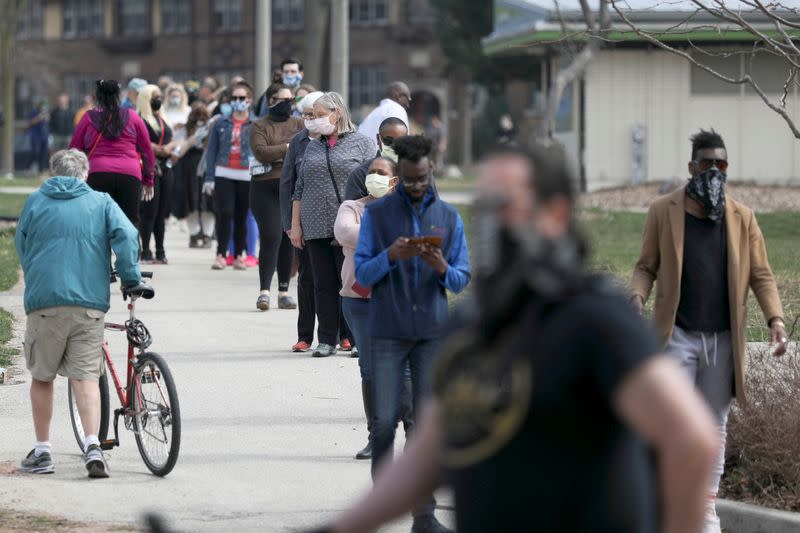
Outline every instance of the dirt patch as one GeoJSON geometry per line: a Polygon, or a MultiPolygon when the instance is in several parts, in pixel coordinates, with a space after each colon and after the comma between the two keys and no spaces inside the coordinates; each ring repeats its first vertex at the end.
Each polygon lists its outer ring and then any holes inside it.
{"type": "Polygon", "coordinates": [[[9,533],[39,531],[54,531],[60,533],[84,532],[91,533],[98,533],[112,531],[141,531],[129,526],[110,526],[106,524],[91,524],[69,520],[44,513],[28,513],[0,508],[0,533],[9,533]]]}
{"type": "MultiPolygon", "coordinates": [[[[760,186],[744,183],[729,183],[726,187],[726,193],[757,212],[775,212],[800,211],[800,187],[772,186],[760,186]]],[[[634,186],[603,190],[585,194],[580,197],[580,206],[586,208],[596,208],[612,210],[637,211],[646,211],[652,201],[659,196],[660,183],[656,183],[638,186],[634,186]]]]}

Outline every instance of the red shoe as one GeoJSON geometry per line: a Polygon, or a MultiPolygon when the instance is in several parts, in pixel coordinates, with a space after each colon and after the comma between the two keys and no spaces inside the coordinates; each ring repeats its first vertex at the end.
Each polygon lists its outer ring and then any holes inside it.
{"type": "Polygon", "coordinates": [[[259,260],[254,256],[247,256],[244,261],[244,265],[249,268],[255,267],[259,265],[259,260]]]}
{"type": "Polygon", "coordinates": [[[292,351],[295,352],[306,352],[310,349],[311,345],[307,342],[303,341],[298,342],[292,346],[292,351]]]}
{"type": "Polygon", "coordinates": [[[340,350],[345,351],[349,352],[353,349],[350,340],[345,338],[341,340],[340,345],[340,350]]]}
{"type": "Polygon", "coordinates": [[[226,258],[226,265],[228,266],[232,266],[234,261],[234,257],[230,255],[229,254],[226,258]]]}

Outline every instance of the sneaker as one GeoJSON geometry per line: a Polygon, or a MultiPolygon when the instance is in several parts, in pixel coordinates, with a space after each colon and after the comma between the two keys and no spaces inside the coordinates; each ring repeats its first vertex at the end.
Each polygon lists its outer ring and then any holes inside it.
{"type": "Polygon", "coordinates": [[[168,261],[166,257],[164,252],[159,253],[157,252],[155,258],[153,262],[154,265],[167,265],[168,261]]]}
{"type": "Polygon", "coordinates": [[[260,294],[257,300],[256,305],[259,310],[265,311],[269,310],[270,306],[270,296],[266,294],[260,294]]]}
{"type": "Polygon", "coordinates": [[[231,255],[227,256],[225,260],[227,266],[232,266],[234,262],[234,260],[233,256],[229,256],[231,255]]]}
{"type": "Polygon", "coordinates": [[[108,465],[100,447],[100,446],[93,444],[88,447],[84,457],[87,471],[90,478],[105,478],[109,477],[109,470],[108,465]]]}
{"type": "Polygon", "coordinates": [[[278,305],[279,309],[297,309],[297,304],[295,299],[288,295],[279,296],[279,300],[278,305]]]}
{"type": "Polygon", "coordinates": [[[198,233],[194,235],[190,236],[189,243],[189,248],[202,248],[204,244],[205,240],[203,235],[198,233]]]}
{"type": "Polygon", "coordinates": [[[311,347],[310,343],[309,343],[305,341],[298,341],[297,343],[292,346],[292,351],[297,353],[302,352],[307,352],[311,347]]]}
{"type": "Polygon", "coordinates": [[[345,351],[350,352],[353,348],[351,343],[350,340],[345,338],[341,340],[339,348],[343,351],[345,351]]]}
{"type": "Polygon", "coordinates": [[[213,236],[203,235],[202,249],[203,248],[211,248],[213,244],[213,236]]]}
{"type": "Polygon", "coordinates": [[[234,270],[238,270],[242,271],[247,269],[243,260],[239,257],[237,257],[232,261],[232,265],[234,269],[234,270]]]}
{"type": "Polygon", "coordinates": [[[258,266],[259,262],[259,260],[254,256],[247,256],[244,261],[244,265],[248,268],[250,268],[258,266]]]}
{"type": "Polygon", "coordinates": [[[44,452],[40,455],[36,456],[34,448],[21,462],[21,470],[26,473],[39,474],[53,473],[55,469],[50,452],[44,452]]]}
{"type": "Polygon", "coordinates": [[[153,264],[154,260],[152,253],[148,250],[144,251],[142,251],[139,262],[142,264],[153,264]]]}
{"type": "Polygon", "coordinates": [[[357,346],[355,347],[353,347],[351,352],[350,355],[351,358],[358,358],[359,356],[359,354],[357,346]]]}
{"type": "Polygon", "coordinates": [[[220,255],[217,255],[215,260],[211,268],[214,270],[224,270],[226,266],[226,258],[220,255]]]}
{"type": "Polygon", "coordinates": [[[318,358],[331,356],[337,354],[337,347],[323,343],[319,343],[317,347],[313,352],[312,356],[318,358]]]}
{"type": "Polygon", "coordinates": [[[421,516],[414,517],[411,533],[453,533],[453,531],[443,525],[432,515],[423,515],[421,516]]]}

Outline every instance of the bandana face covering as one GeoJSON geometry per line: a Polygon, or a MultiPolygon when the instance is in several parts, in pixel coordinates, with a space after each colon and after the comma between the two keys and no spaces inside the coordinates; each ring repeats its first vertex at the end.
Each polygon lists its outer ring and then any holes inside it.
{"type": "Polygon", "coordinates": [[[702,205],[706,213],[711,220],[718,223],[723,219],[725,212],[725,192],[724,190],[727,177],[725,173],[713,168],[709,170],[699,173],[693,175],[687,186],[687,193],[694,199],[702,205]]]}

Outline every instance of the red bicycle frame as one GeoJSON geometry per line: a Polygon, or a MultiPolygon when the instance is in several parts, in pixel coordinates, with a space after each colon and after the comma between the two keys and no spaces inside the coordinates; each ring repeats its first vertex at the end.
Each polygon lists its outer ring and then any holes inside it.
{"type": "MultiPolygon", "coordinates": [[[[115,388],[122,407],[130,409],[129,401],[130,397],[129,393],[135,370],[134,366],[135,358],[134,346],[128,339],[127,360],[126,387],[123,387],[111,357],[110,349],[107,342],[104,340],[102,346],[105,360],[114,383],[115,388]]],[[[127,328],[125,324],[105,323],[105,330],[127,332],[127,328]]],[[[130,315],[131,322],[135,319],[135,300],[133,299],[127,305],[130,315]]]]}

